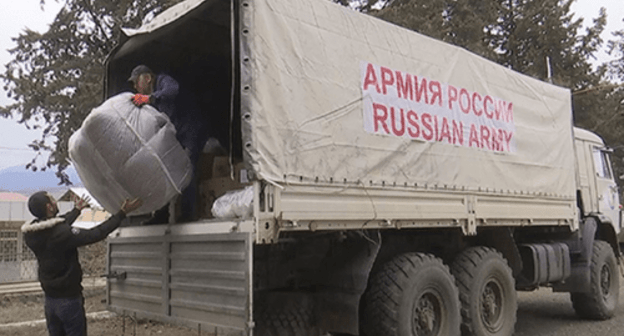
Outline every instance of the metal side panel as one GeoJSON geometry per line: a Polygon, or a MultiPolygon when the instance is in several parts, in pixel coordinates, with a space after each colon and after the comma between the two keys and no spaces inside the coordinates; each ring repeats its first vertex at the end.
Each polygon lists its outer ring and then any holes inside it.
{"type": "Polygon", "coordinates": [[[289,185],[279,191],[279,203],[275,206],[282,220],[328,220],[332,221],[345,220],[367,220],[373,218],[401,220],[410,219],[438,219],[443,218],[464,219],[468,217],[468,207],[465,193],[428,190],[415,191],[407,188],[368,188],[357,186],[353,187],[339,186],[295,186],[289,185]]]}
{"type": "Polygon", "coordinates": [[[160,236],[136,237],[114,237],[109,239],[108,258],[108,274],[118,276],[109,278],[107,286],[108,309],[116,313],[184,325],[192,328],[229,335],[248,335],[252,313],[251,306],[251,286],[252,238],[251,233],[242,233],[182,235],[167,233],[160,236]]]}
{"type": "Polygon", "coordinates": [[[576,209],[576,204],[574,199],[537,197],[531,198],[516,197],[512,198],[485,196],[481,196],[476,199],[475,206],[475,212],[478,218],[486,220],[488,224],[509,224],[516,220],[522,219],[526,220],[528,225],[532,224],[539,225],[563,225],[570,226],[575,230],[578,226],[575,219],[577,218],[576,209]]]}
{"type": "Polygon", "coordinates": [[[440,228],[444,227],[451,228],[461,227],[465,234],[475,235],[478,226],[523,226],[530,225],[553,226],[569,226],[573,231],[578,228],[575,199],[554,195],[535,195],[515,194],[510,191],[498,191],[485,189],[480,191],[469,191],[451,186],[391,186],[385,187],[377,186],[367,187],[335,183],[331,185],[306,186],[302,185],[289,185],[274,189],[274,196],[265,196],[276,217],[281,220],[281,231],[361,229],[365,224],[367,228],[440,228]],[[274,199],[274,205],[270,202],[274,199]]]}

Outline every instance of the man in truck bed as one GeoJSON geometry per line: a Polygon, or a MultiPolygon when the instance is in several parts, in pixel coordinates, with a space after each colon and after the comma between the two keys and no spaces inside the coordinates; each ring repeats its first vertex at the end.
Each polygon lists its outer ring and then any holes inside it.
{"type": "MultiPolygon", "coordinates": [[[[176,137],[187,152],[193,166],[193,177],[190,184],[186,187],[182,194],[182,216],[176,220],[180,222],[188,222],[196,219],[197,213],[196,205],[197,187],[195,168],[201,152],[208,138],[208,124],[205,115],[198,105],[192,94],[180,87],[179,83],[169,75],[161,73],[157,75],[148,67],[144,65],[138,65],[133,70],[129,79],[133,84],[137,93],[132,99],[133,103],[138,107],[149,104],[168,116],[176,129],[176,137]]],[[[156,211],[153,217],[144,224],[158,224],[167,222],[168,214],[168,207],[166,206],[156,211]]]]}

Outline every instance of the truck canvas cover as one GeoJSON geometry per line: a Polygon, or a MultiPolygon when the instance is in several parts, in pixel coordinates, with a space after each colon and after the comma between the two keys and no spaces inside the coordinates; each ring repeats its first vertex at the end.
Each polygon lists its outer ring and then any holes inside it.
{"type": "Polygon", "coordinates": [[[570,95],[569,91],[517,73],[471,53],[369,16],[362,15],[325,0],[263,0],[245,2],[241,9],[242,116],[245,151],[256,173],[262,178],[280,184],[308,184],[320,181],[334,181],[386,185],[449,185],[464,190],[491,192],[507,192],[573,198],[575,192],[574,157],[570,95]]]}

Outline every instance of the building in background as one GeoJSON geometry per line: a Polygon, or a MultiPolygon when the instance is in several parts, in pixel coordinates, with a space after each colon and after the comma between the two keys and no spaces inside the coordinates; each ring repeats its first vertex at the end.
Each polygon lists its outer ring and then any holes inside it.
{"type": "Polygon", "coordinates": [[[72,194],[81,198],[89,198],[89,207],[82,210],[81,214],[73,225],[82,228],[89,229],[101,223],[110,217],[110,214],[104,210],[102,206],[96,201],[95,201],[86,188],[76,187],[75,188],[71,188],[58,198],[58,201],[63,202],[71,202],[72,194]]]}
{"type": "MultiPolygon", "coordinates": [[[[17,193],[5,192],[0,192],[0,283],[37,280],[37,266],[35,256],[23,241],[21,226],[25,223],[33,220],[34,218],[28,209],[28,197],[17,193]]],[[[91,199],[89,208],[84,209],[74,225],[79,227],[88,229],[102,222],[110,216],[97,202],[91,198],[85,188],[70,188],[58,198],[59,213],[65,213],[73,208],[73,202],[69,201],[72,194],[82,197],[89,196],[91,199]]]]}
{"type": "Polygon", "coordinates": [[[27,208],[27,203],[28,197],[16,193],[2,192],[0,195],[0,282],[6,282],[19,281],[23,279],[36,279],[36,263],[35,258],[31,251],[26,246],[23,241],[20,227],[28,220],[34,219],[27,208]]]}

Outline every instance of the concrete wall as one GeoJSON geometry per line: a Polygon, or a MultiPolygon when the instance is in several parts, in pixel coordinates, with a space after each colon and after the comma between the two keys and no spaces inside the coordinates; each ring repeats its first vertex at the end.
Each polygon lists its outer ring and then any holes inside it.
{"type": "MultiPolygon", "coordinates": [[[[34,218],[28,209],[27,202],[11,201],[0,201],[0,222],[19,222],[23,223],[30,220],[34,219],[34,218]]],[[[58,202],[59,210],[61,214],[71,210],[73,206],[73,202],[58,202]]]]}
{"type": "MultiPolygon", "coordinates": [[[[29,210],[26,201],[0,201],[0,283],[36,280],[37,276],[37,264],[34,256],[30,250],[23,244],[23,239],[21,231],[21,225],[34,219],[29,210]]],[[[64,213],[72,209],[74,203],[70,202],[59,202],[58,205],[60,213],[64,213]]]]}

